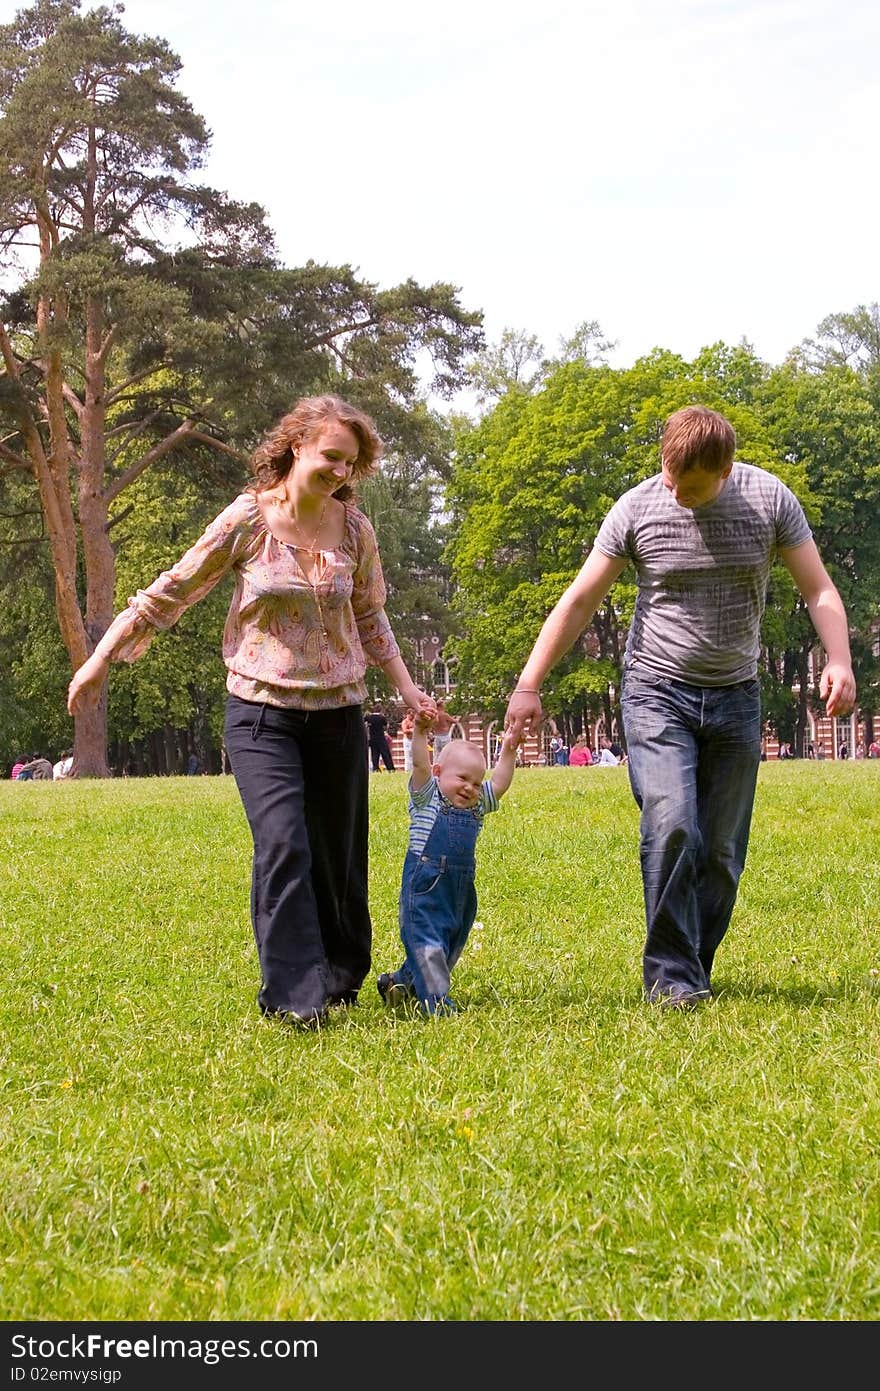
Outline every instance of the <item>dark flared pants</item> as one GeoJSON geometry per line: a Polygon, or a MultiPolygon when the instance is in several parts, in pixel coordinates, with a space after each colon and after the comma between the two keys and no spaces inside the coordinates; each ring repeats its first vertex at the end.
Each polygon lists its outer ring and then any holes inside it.
{"type": "Polygon", "coordinates": [[[253,838],[251,913],[262,978],[259,1002],[265,1011],[291,1012],[305,1019],[319,1016],[330,1003],[353,1000],[370,967],[372,933],[368,905],[367,864],[368,842],[368,771],[364,757],[363,716],[360,705],[308,712],[249,702],[230,695],[227,701],[224,742],[253,838]]]}

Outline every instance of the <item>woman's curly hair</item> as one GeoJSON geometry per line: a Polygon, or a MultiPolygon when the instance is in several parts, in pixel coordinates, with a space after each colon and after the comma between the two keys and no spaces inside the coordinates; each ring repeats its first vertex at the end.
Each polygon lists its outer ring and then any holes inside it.
{"type": "MultiPolygon", "coordinates": [[[[377,472],[384,446],[375,424],[370,416],[333,394],[300,398],[291,412],[282,417],[256,448],[251,457],[251,468],[254,480],[254,491],[258,493],[275,486],[286,477],[293,464],[295,452],[306,441],[319,432],[330,422],[335,422],[351,430],[358,442],[358,454],[353,467],[351,478],[354,483],[377,472]]],[[[353,496],[354,490],[350,482],[345,482],[333,495],[342,501],[353,496]]]]}

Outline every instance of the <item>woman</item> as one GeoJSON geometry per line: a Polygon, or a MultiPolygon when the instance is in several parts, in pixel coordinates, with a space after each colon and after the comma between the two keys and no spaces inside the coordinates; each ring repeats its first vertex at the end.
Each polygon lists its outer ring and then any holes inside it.
{"type": "Polygon", "coordinates": [[[576,739],[570,753],[569,762],[570,766],[591,766],[593,761],[591,752],[587,745],[586,739],[586,735],[580,735],[576,739]]]}
{"type": "Polygon", "coordinates": [[[218,516],[177,564],[129,602],[69,684],[68,707],[72,714],[100,695],[111,661],[138,659],[154,638],[231,571],[236,582],[223,636],[223,657],[228,670],[225,746],[253,837],[251,913],[262,976],[258,1002],[263,1013],[313,1028],[333,1005],[353,1005],[369,968],[372,932],[367,897],[368,780],[363,733],[364,672],[368,663],[382,667],[407,705],[433,713],[433,702],[411,680],[384,611],[386,591],[374,530],[366,517],[352,502],[352,483],[376,471],[383,446],[372,419],[336,396],[303,397],[266,437],[252,457],[253,483],[218,516]]]}

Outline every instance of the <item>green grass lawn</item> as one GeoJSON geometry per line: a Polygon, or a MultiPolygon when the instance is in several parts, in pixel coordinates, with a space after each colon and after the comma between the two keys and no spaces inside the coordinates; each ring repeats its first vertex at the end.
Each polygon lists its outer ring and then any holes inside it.
{"type": "Polygon", "coordinates": [[[880,763],[762,765],[749,859],[733,924],[715,965],[716,1000],[694,1015],[653,1010],[641,1001],[642,912],[635,810],[624,769],[522,770],[478,844],[479,922],[453,980],[463,1014],[427,1022],[386,1012],[375,990],[374,973],[398,964],[396,897],[406,831],[404,774],[372,777],[371,881],[375,965],[358,1005],[312,1036],[263,1019],[256,1008],[257,965],[248,914],[250,837],[231,777],[2,786],[0,793],[3,976],[0,1317],[9,1320],[866,1320],[880,1315],[880,763]]]}

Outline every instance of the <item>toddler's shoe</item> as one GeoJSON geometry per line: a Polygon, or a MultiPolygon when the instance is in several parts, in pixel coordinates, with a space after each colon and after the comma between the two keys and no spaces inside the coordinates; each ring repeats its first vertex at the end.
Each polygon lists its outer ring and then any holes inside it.
{"type": "Polygon", "coordinates": [[[377,990],[383,1002],[391,1007],[396,1007],[401,1005],[411,998],[413,993],[410,987],[404,983],[399,981],[390,973],[382,973],[377,978],[377,990]]]}

